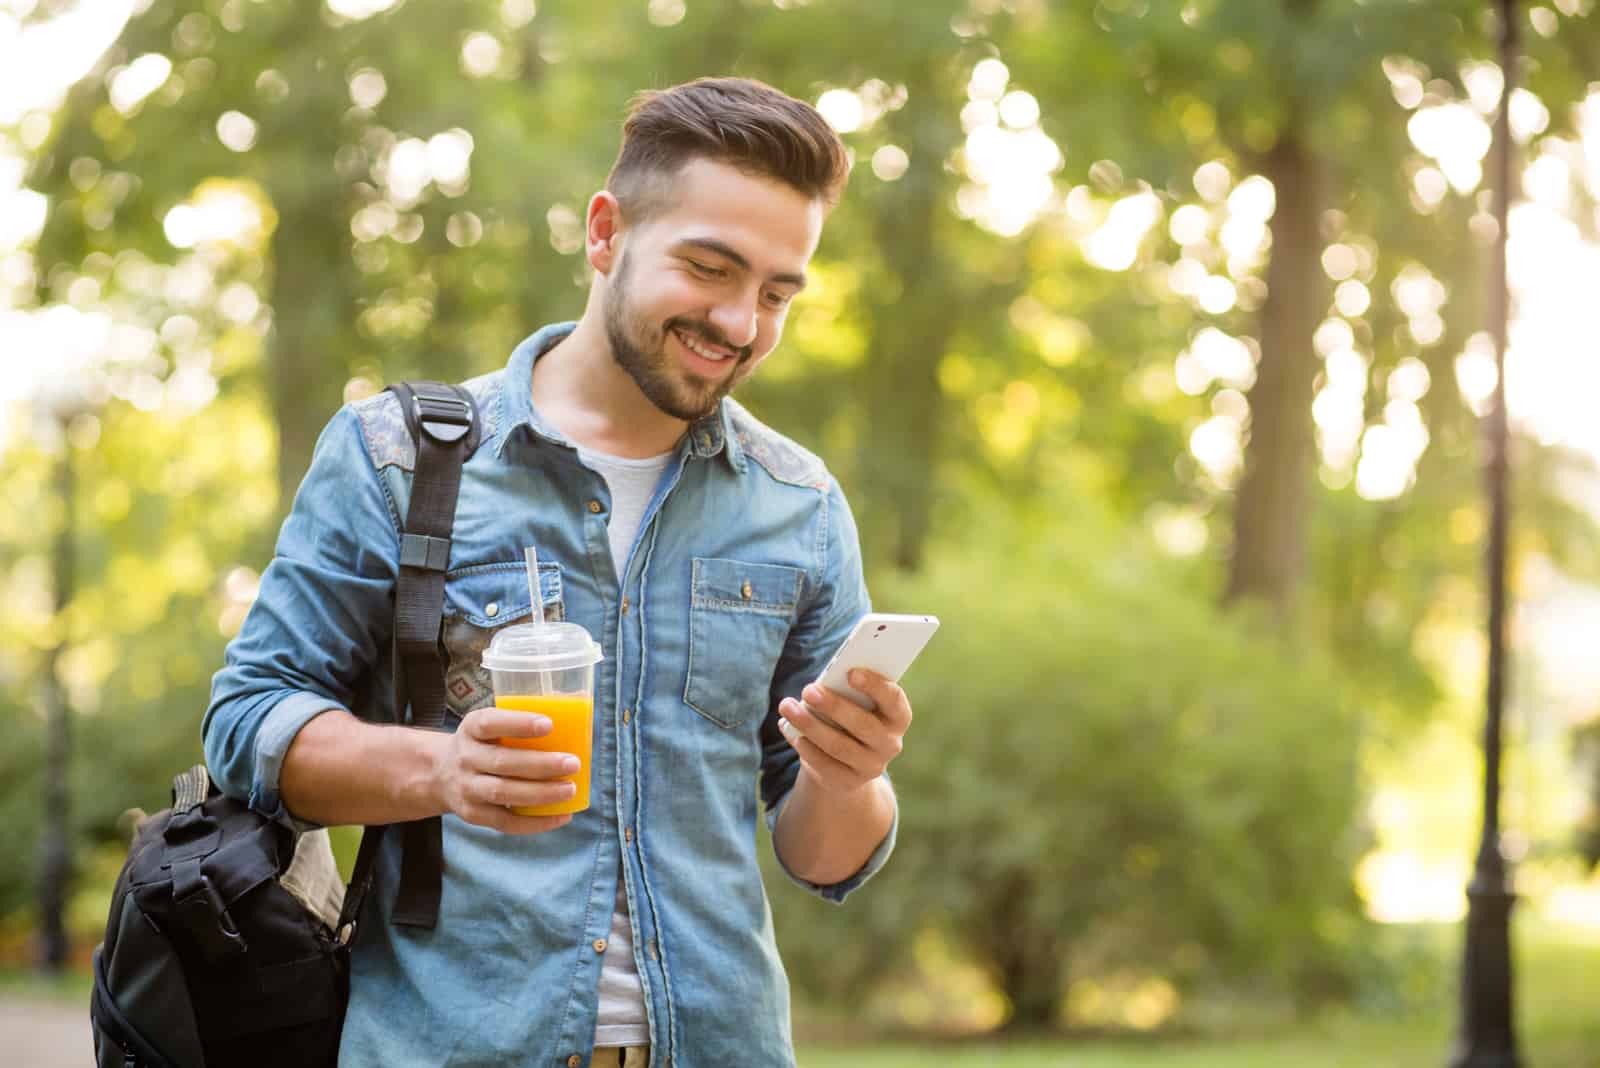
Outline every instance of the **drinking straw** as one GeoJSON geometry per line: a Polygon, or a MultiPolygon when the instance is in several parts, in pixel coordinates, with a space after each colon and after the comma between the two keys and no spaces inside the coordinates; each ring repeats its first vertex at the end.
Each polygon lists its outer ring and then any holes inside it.
{"type": "MultiPolygon", "coordinates": [[[[536,547],[529,545],[524,550],[527,578],[530,594],[530,625],[542,627],[545,623],[538,577],[538,559],[536,547]]],[[[530,672],[534,693],[542,695],[546,690],[544,672],[530,672]]]]}
{"type": "Polygon", "coordinates": [[[536,547],[529,545],[524,550],[528,585],[530,594],[531,617],[530,622],[536,625],[541,625],[545,622],[544,617],[538,575],[538,559],[536,547]]]}

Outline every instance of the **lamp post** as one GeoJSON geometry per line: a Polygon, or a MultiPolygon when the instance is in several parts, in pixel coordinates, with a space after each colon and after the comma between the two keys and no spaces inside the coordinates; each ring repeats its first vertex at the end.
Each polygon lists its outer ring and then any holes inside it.
{"type": "Polygon", "coordinates": [[[1486,478],[1491,510],[1487,562],[1489,613],[1488,626],[1487,705],[1484,734],[1483,829],[1473,877],[1467,889],[1468,909],[1461,980],[1459,1029],[1449,1068],[1517,1068],[1521,1063],[1517,1052],[1512,1007],[1512,975],[1509,928],[1514,899],[1508,867],[1500,848],[1499,813],[1506,631],[1506,554],[1508,519],[1508,433],[1505,385],[1505,354],[1508,340],[1509,294],[1507,275],[1508,213],[1513,172],[1509,106],[1514,84],[1517,41],[1516,0],[1497,0],[1500,30],[1500,65],[1504,78],[1496,129],[1494,210],[1498,225],[1489,282],[1488,306],[1496,352],[1497,379],[1486,427],[1486,478]]]}
{"type": "Polygon", "coordinates": [[[45,727],[45,742],[37,892],[36,966],[43,971],[60,972],[68,963],[71,950],[65,912],[74,877],[72,824],[69,785],[72,756],[72,698],[61,678],[63,660],[73,639],[72,606],[77,590],[77,545],[80,497],[77,452],[91,446],[98,430],[85,439],[79,429],[82,420],[94,425],[94,414],[105,401],[103,373],[97,361],[70,352],[55,373],[38,383],[30,400],[40,441],[52,442],[55,461],[52,491],[57,505],[50,540],[54,634],[41,666],[40,701],[45,727]]]}
{"type": "Polygon", "coordinates": [[[46,726],[46,742],[38,892],[39,922],[37,963],[42,970],[59,973],[67,963],[70,949],[65,922],[65,909],[72,877],[71,825],[68,786],[71,739],[71,707],[59,675],[61,660],[68,643],[68,610],[74,594],[74,545],[76,498],[75,459],[67,414],[59,417],[60,449],[55,476],[55,490],[61,511],[51,541],[54,611],[56,632],[43,666],[42,695],[46,726]]]}

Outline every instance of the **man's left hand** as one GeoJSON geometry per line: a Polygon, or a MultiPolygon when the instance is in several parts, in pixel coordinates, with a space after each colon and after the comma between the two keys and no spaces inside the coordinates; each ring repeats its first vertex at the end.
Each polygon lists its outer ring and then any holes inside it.
{"type": "Polygon", "coordinates": [[[850,685],[873,700],[878,705],[875,712],[813,682],[802,692],[803,703],[788,698],[779,704],[779,728],[801,759],[802,769],[829,791],[844,793],[856,791],[881,777],[890,762],[902,752],[904,736],[912,720],[912,709],[905,693],[898,685],[873,672],[857,668],[849,676],[850,685]]]}

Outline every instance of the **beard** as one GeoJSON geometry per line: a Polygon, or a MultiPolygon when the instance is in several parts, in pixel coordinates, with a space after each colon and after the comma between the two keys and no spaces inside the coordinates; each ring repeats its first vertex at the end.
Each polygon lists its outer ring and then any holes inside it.
{"type": "Polygon", "coordinates": [[[739,347],[728,344],[722,332],[705,321],[676,317],[655,328],[630,310],[628,287],[630,256],[623,254],[605,298],[604,321],[609,346],[616,363],[626,371],[649,401],[667,415],[691,423],[712,414],[740,381],[753,352],[750,346],[739,347]],[[737,352],[734,366],[720,381],[705,379],[682,368],[666,349],[669,333],[675,329],[737,352]]]}

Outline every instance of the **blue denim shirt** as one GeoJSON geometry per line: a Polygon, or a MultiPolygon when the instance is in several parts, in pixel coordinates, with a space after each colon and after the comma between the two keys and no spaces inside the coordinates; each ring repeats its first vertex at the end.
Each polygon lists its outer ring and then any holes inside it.
{"type": "MultiPolygon", "coordinates": [[[[386,835],[353,956],[351,994],[340,1057],[341,1066],[588,1065],[596,1022],[597,984],[621,871],[656,1067],[793,1065],[788,991],[756,858],[757,793],[773,826],[798,773],[798,758],[775,728],[776,705],[814,679],[868,605],[854,521],[837,484],[818,459],[757,421],[733,400],[691,427],[659,484],[620,576],[607,541],[607,484],[531,406],[533,361],[573,329],[565,323],[545,328],[516,348],[506,368],[466,383],[478,402],[484,438],[464,470],[447,573],[443,625],[450,724],[492,697],[479,657],[495,630],[530,616],[522,547],[537,546],[545,616],[579,622],[604,645],[597,669],[591,807],[554,833],[514,837],[444,816],[445,879],[437,929],[398,928],[389,921],[399,869],[399,836],[386,835]]],[[[298,729],[331,706],[384,722],[393,719],[390,644],[399,541],[415,453],[392,393],[344,407],[324,431],[253,606],[217,677],[203,729],[206,759],[220,787],[267,814],[288,819],[277,789],[283,756],[298,729]]],[[[839,902],[886,862],[895,829],[850,880],[809,890],[839,902]]]]}

